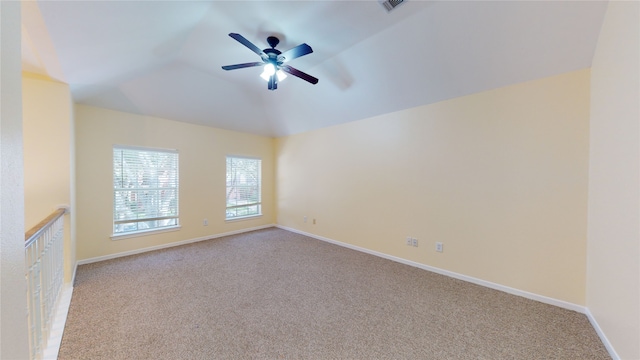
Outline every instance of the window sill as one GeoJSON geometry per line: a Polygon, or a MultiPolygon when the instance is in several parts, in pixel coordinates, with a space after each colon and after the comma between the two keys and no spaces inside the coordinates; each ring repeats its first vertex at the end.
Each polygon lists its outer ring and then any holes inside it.
{"type": "Polygon", "coordinates": [[[249,220],[262,217],[262,214],[257,214],[259,215],[252,215],[248,216],[238,217],[233,218],[225,219],[225,222],[234,222],[246,220],[249,220]]]}
{"type": "Polygon", "coordinates": [[[181,225],[175,225],[177,226],[166,227],[158,229],[153,229],[126,233],[120,234],[111,234],[111,240],[121,240],[129,238],[145,236],[162,233],[169,232],[177,231],[181,229],[181,225]]]}

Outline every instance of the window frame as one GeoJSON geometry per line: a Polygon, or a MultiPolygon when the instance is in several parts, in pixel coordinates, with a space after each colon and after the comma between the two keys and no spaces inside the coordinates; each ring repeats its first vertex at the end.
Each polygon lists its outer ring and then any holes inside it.
{"type": "MultiPolygon", "coordinates": [[[[112,231],[111,240],[118,240],[135,237],[179,230],[181,227],[179,218],[180,200],[180,194],[179,153],[177,149],[156,148],[148,147],[115,144],[112,147],[112,212],[112,231]],[[161,216],[156,216],[134,219],[117,219],[118,212],[116,208],[117,204],[118,191],[123,191],[123,189],[134,189],[132,188],[117,188],[115,176],[116,176],[116,150],[128,150],[132,151],[169,154],[175,154],[175,159],[171,159],[175,162],[175,186],[166,187],[166,189],[172,189],[175,193],[175,215],[161,216]],[[116,224],[125,221],[128,223],[139,223],[147,221],[165,220],[168,219],[175,219],[175,224],[145,229],[139,229],[120,232],[116,232],[116,224]]],[[[155,190],[164,189],[164,187],[149,188],[155,190]]]]}
{"type": "Polygon", "coordinates": [[[262,209],[262,158],[249,156],[233,155],[229,154],[225,156],[225,221],[230,222],[250,219],[263,216],[262,209]],[[258,181],[257,188],[258,198],[257,202],[229,206],[229,189],[228,182],[229,172],[228,163],[229,159],[234,159],[253,160],[258,162],[257,177],[258,181]],[[258,211],[254,214],[250,214],[246,215],[229,217],[228,214],[230,208],[237,209],[251,206],[257,206],[258,211]]]}

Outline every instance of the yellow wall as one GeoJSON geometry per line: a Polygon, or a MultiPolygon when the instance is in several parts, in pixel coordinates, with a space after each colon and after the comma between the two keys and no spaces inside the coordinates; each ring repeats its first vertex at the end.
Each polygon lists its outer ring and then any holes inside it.
{"type": "Polygon", "coordinates": [[[77,254],[78,260],[104,256],[244,229],[275,223],[274,188],[274,140],[270,138],[150,117],[76,104],[76,148],[77,224],[77,254]],[[179,151],[180,186],[179,205],[181,230],[177,231],[111,241],[113,213],[112,150],[113,144],[175,149],[179,151]],[[262,187],[263,217],[248,220],[225,222],[225,180],[227,155],[238,155],[262,158],[263,183],[262,187]],[[204,218],[208,219],[208,226],[203,226],[204,218]]]}
{"type": "Polygon", "coordinates": [[[435,267],[579,305],[585,305],[585,280],[589,111],[589,73],[587,69],[332,127],[282,138],[276,140],[277,167],[276,174],[278,223],[284,226],[435,267]],[[405,245],[406,236],[418,237],[419,248],[405,245]],[[435,252],[435,241],[444,242],[444,253],[435,252]]]}
{"type": "MultiPolygon", "coordinates": [[[[34,74],[23,73],[22,81],[23,117],[23,140],[25,204],[25,231],[37,224],[60,206],[72,206],[74,161],[73,122],[73,108],[70,90],[68,85],[34,74]]],[[[75,262],[75,250],[71,214],[66,214],[65,219],[65,280],[70,282],[75,262]]]]}
{"type": "Polygon", "coordinates": [[[72,103],[69,85],[46,79],[37,75],[23,73],[23,127],[25,170],[25,228],[31,228],[55,210],[57,205],[70,204],[70,185],[71,163],[70,149],[72,128],[72,103]]]}
{"type": "Polygon", "coordinates": [[[622,359],[640,359],[640,125],[640,4],[636,2],[623,2],[613,1],[609,4],[597,46],[592,68],[591,93],[591,119],[589,208],[587,291],[587,306],[600,327],[622,359]]]}

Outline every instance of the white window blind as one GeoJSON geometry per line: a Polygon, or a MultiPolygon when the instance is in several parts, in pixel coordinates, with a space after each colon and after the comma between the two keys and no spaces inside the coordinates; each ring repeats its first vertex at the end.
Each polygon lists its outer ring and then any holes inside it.
{"type": "Polygon", "coordinates": [[[234,157],[228,156],[226,160],[226,219],[231,219],[244,217],[261,215],[261,160],[252,158],[234,157]]]}
{"type": "Polygon", "coordinates": [[[173,150],[162,150],[114,146],[113,151],[114,214],[113,227],[114,235],[178,226],[178,196],[179,192],[178,165],[178,152],[173,150]]]}

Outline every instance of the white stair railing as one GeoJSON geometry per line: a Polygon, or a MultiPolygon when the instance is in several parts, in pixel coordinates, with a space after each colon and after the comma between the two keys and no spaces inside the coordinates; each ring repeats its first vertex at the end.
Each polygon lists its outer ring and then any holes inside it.
{"type": "Polygon", "coordinates": [[[28,290],[27,295],[28,307],[29,341],[31,359],[42,359],[43,353],[46,348],[58,300],[60,296],[64,280],[64,214],[68,211],[65,209],[58,209],[45,219],[25,234],[25,258],[26,274],[28,290]]]}

